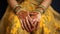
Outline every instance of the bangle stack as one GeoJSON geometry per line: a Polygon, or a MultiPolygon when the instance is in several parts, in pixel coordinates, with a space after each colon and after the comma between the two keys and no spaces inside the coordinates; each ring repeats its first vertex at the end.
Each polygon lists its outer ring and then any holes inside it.
{"type": "Polygon", "coordinates": [[[42,15],[44,12],[44,11],[39,9],[34,10],[37,12],[40,12],[42,15]]]}
{"type": "Polygon", "coordinates": [[[15,5],[13,9],[15,14],[20,11],[21,7],[20,5],[15,5]]]}
{"type": "MultiPolygon", "coordinates": [[[[39,5],[35,11],[40,12],[42,15],[45,11],[45,7],[41,5],[39,5]]],[[[15,5],[13,9],[15,14],[21,11],[21,6],[19,5],[15,5]]]]}
{"type": "Polygon", "coordinates": [[[43,5],[39,5],[36,10],[37,11],[41,13],[42,15],[45,11],[45,7],[43,5]]]}
{"type": "Polygon", "coordinates": [[[41,9],[45,10],[45,7],[43,5],[39,5],[38,8],[43,8],[41,9]]]}

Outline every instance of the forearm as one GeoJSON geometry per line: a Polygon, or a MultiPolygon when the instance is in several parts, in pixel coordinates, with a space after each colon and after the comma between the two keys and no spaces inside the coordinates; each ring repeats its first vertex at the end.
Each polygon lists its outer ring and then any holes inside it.
{"type": "Polygon", "coordinates": [[[18,4],[16,0],[7,0],[7,1],[11,8],[15,8],[13,7],[16,6],[18,4]]]}
{"type": "Polygon", "coordinates": [[[43,0],[41,4],[40,5],[44,6],[44,9],[48,9],[46,8],[51,4],[52,0],[43,0]]]}
{"type": "Polygon", "coordinates": [[[43,0],[39,6],[38,6],[36,10],[42,14],[43,14],[50,4],[51,4],[52,0],[43,0]]]}
{"type": "Polygon", "coordinates": [[[14,13],[16,13],[20,11],[21,6],[17,4],[19,3],[15,0],[7,0],[9,5],[14,11],[14,13]]]}

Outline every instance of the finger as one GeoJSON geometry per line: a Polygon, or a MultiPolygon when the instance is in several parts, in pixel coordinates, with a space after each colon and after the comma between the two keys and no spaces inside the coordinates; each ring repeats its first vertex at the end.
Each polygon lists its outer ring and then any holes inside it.
{"type": "Polygon", "coordinates": [[[38,21],[35,21],[34,23],[35,27],[33,28],[37,28],[38,24],[38,21]]]}
{"type": "Polygon", "coordinates": [[[37,29],[38,25],[37,21],[35,21],[34,24],[35,25],[34,28],[33,28],[29,31],[31,32],[37,29]]]}
{"type": "Polygon", "coordinates": [[[31,28],[31,26],[29,22],[27,16],[26,18],[26,24],[27,24],[29,31],[31,28]]]}
{"type": "Polygon", "coordinates": [[[31,27],[30,31],[31,33],[34,29],[33,30],[34,26],[33,22],[31,18],[28,18],[29,23],[30,25],[30,29],[31,27]]]}
{"type": "Polygon", "coordinates": [[[36,19],[31,20],[33,21],[33,25],[35,23],[36,19]]]}
{"type": "Polygon", "coordinates": [[[33,28],[29,31],[31,32],[35,30],[35,28],[33,28]]]}
{"type": "Polygon", "coordinates": [[[20,19],[22,29],[24,30],[23,20],[20,19]]]}
{"type": "Polygon", "coordinates": [[[28,31],[29,31],[29,30],[26,24],[25,20],[23,20],[23,24],[25,29],[28,31]]]}
{"type": "Polygon", "coordinates": [[[34,27],[32,18],[29,16],[28,15],[28,20],[32,28],[33,27],[34,27]]]}
{"type": "Polygon", "coordinates": [[[31,28],[30,31],[31,32],[35,30],[37,28],[33,27],[35,28],[31,28]]]}

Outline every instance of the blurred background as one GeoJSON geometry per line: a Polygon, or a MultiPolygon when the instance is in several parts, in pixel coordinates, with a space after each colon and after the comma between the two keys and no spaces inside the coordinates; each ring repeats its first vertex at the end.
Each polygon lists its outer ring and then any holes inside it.
{"type": "MultiPolygon", "coordinates": [[[[6,9],[8,5],[7,0],[0,0],[0,20],[4,14],[6,9]]],[[[52,4],[51,5],[54,9],[55,10],[59,13],[60,13],[60,1],[58,0],[53,0],[52,4]]]]}

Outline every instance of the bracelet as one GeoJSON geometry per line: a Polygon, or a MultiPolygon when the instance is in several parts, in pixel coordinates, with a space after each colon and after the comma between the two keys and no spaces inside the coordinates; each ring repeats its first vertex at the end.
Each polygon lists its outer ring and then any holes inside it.
{"type": "Polygon", "coordinates": [[[42,15],[45,11],[45,7],[43,5],[39,5],[36,10],[37,11],[39,11],[42,15]],[[41,9],[41,10],[40,11],[40,9],[41,9]]]}
{"type": "Polygon", "coordinates": [[[43,10],[37,9],[34,11],[39,12],[41,13],[41,15],[45,12],[43,10]]]}
{"type": "Polygon", "coordinates": [[[13,9],[15,14],[21,9],[21,6],[20,5],[16,5],[16,7],[15,5],[13,9]]]}
{"type": "Polygon", "coordinates": [[[42,5],[40,5],[36,8],[43,8],[41,9],[45,10],[45,7],[42,5]]]}

